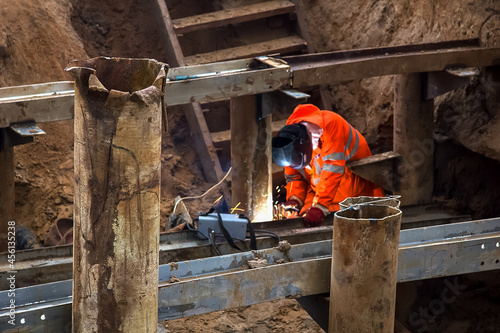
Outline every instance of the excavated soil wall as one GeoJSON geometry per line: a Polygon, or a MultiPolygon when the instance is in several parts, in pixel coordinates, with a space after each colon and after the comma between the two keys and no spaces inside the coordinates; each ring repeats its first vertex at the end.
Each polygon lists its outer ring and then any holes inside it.
{"type": "MultiPolygon", "coordinates": [[[[71,60],[99,56],[144,57],[166,62],[166,52],[155,21],[151,19],[152,3],[135,0],[109,1],[45,0],[0,0],[0,87],[71,79],[64,69],[71,60]]],[[[480,37],[483,45],[499,45],[500,5],[492,0],[471,0],[466,2],[451,0],[434,1],[342,0],[333,2],[328,0],[303,0],[306,9],[305,16],[312,39],[312,47],[317,52],[441,41],[480,37]]],[[[500,118],[498,110],[498,73],[484,71],[466,87],[437,98],[435,104],[436,128],[441,141],[450,143],[449,153],[436,168],[436,200],[443,201],[449,206],[478,218],[499,216],[498,195],[500,150],[500,118]]],[[[73,199],[73,121],[40,124],[48,135],[36,138],[34,143],[15,147],[16,201],[16,219],[19,224],[30,226],[37,234],[42,243],[52,223],[59,218],[72,217],[73,199]]],[[[329,86],[331,109],[341,114],[365,135],[374,152],[392,150],[393,77],[367,79],[329,86]]],[[[168,327],[176,332],[216,331],[221,332],[317,332],[321,331],[294,301],[285,301],[219,313],[206,317],[171,322],[168,327]]],[[[174,196],[199,195],[212,185],[204,181],[185,119],[178,109],[170,108],[168,114],[168,131],[162,143],[162,216],[163,229],[172,209],[174,196]]],[[[427,331],[470,332],[495,332],[500,326],[473,326],[476,319],[458,318],[456,313],[439,322],[442,326],[430,325],[427,331]]],[[[484,295],[491,302],[498,304],[498,296],[486,291],[484,282],[474,282],[464,295],[484,295]]],[[[190,201],[187,206],[194,212],[208,209],[219,194],[215,193],[202,200],[190,201]]],[[[215,10],[242,4],[241,0],[216,1],[215,10]]],[[[176,13],[178,0],[169,2],[175,15],[190,15],[198,12],[198,1],[193,4],[193,13],[176,13]]],[[[232,33],[231,39],[247,37],[232,33]]],[[[459,314],[468,312],[461,307],[459,314]]]]}

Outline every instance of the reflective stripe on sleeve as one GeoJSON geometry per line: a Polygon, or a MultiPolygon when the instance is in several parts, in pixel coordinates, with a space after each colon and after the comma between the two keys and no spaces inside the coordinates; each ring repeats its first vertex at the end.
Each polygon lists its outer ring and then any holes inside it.
{"type": "Polygon", "coordinates": [[[323,166],[323,170],[328,171],[333,173],[344,174],[345,172],[345,168],[344,166],[332,165],[328,164],[324,164],[323,166]]]}
{"type": "Polygon", "coordinates": [[[359,145],[359,137],[356,133],[355,136],[355,144],[351,152],[346,156],[345,160],[347,161],[354,156],[358,149],[359,145]]]}
{"type": "Polygon", "coordinates": [[[325,156],[323,158],[324,161],[333,161],[344,160],[345,158],[345,152],[339,152],[337,153],[332,153],[325,156]]]}
{"type": "Polygon", "coordinates": [[[316,173],[317,176],[320,176],[321,174],[322,169],[317,159],[314,159],[314,161],[316,173]]]}
{"type": "Polygon", "coordinates": [[[292,175],[285,174],[285,179],[289,180],[293,180],[292,179],[294,180],[299,179],[302,177],[300,174],[296,174],[292,175]]]}
{"type": "Polygon", "coordinates": [[[353,129],[351,125],[349,125],[349,134],[347,142],[345,146],[344,150],[346,153],[349,148],[351,144],[353,135],[353,129]]]}

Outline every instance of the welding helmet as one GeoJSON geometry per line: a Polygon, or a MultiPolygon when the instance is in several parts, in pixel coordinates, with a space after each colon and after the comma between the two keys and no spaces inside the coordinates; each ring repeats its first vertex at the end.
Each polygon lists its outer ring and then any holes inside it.
{"type": "Polygon", "coordinates": [[[275,163],[281,166],[287,166],[296,169],[302,169],[310,163],[312,155],[312,144],[309,135],[305,126],[299,124],[285,125],[272,140],[272,157],[275,163]]]}

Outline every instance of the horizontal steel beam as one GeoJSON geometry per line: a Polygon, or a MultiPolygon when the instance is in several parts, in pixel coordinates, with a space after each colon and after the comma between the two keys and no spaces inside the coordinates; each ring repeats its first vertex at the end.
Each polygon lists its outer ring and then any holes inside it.
{"type": "Polygon", "coordinates": [[[29,121],[34,121],[38,123],[73,119],[74,115],[74,85],[73,81],[56,82],[1,88],[0,89],[0,128],[9,126],[10,124],[29,121]]]}
{"type": "MultiPolygon", "coordinates": [[[[455,68],[496,66],[500,64],[500,48],[483,48],[478,45],[477,40],[466,40],[449,42],[356,50],[284,57],[285,62],[270,58],[262,60],[247,59],[193,66],[170,68],[168,74],[169,79],[165,88],[165,101],[168,106],[198,102],[206,102],[244,95],[261,93],[284,89],[291,87],[298,88],[334,83],[377,76],[446,70],[455,68]]],[[[12,123],[28,121],[43,122],[69,119],[73,118],[73,88],[71,82],[54,82],[43,84],[0,88],[0,127],[7,127],[12,123]]]]}
{"type": "MultiPolygon", "coordinates": [[[[49,247],[32,250],[16,251],[17,286],[22,287],[68,279],[72,279],[72,272],[73,252],[72,245],[49,247]]],[[[215,255],[212,246],[206,241],[199,240],[193,232],[186,230],[181,232],[160,234],[160,265],[173,261],[177,261],[206,258],[215,255]]],[[[331,239],[333,216],[331,215],[326,218],[324,225],[316,228],[304,228],[302,218],[277,221],[254,223],[254,229],[273,232],[291,244],[296,244],[331,239]]],[[[403,207],[402,229],[408,229],[418,227],[471,220],[469,216],[451,216],[441,211],[431,207],[403,207]]],[[[8,287],[7,279],[10,268],[6,256],[0,256],[0,292],[8,287]]],[[[270,248],[276,244],[276,240],[271,237],[257,239],[257,249],[270,248]]],[[[219,247],[223,253],[236,253],[234,249],[226,243],[220,243],[219,247]]],[[[256,232],[262,237],[267,234],[256,232]]]]}
{"type": "MultiPolygon", "coordinates": [[[[208,102],[238,96],[255,94],[277,90],[290,86],[291,75],[289,66],[281,61],[266,57],[258,57],[252,59],[238,60],[202,65],[169,68],[164,91],[166,105],[171,106],[199,102],[208,102]]],[[[26,121],[45,122],[72,119],[74,111],[74,83],[70,81],[48,83],[0,88],[0,128],[7,127],[11,124],[26,121]]]]}
{"type": "MultiPolygon", "coordinates": [[[[71,245],[65,245],[31,250],[17,251],[15,265],[17,286],[21,287],[63,280],[72,278],[73,249],[71,245]]],[[[264,233],[258,231],[263,230],[275,233],[283,240],[287,240],[292,244],[296,244],[320,240],[331,239],[333,217],[329,216],[322,227],[316,228],[304,228],[301,218],[270,222],[254,223],[254,227],[258,236],[269,236],[265,238],[257,238],[257,249],[270,248],[277,244],[277,240],[264,233]]],[[[182,232],[172,233],[161,233],[160,238],[160,264],[177,261],[210,257],[216,254],[208,241],[199,240],[194,232],[186,230],[182,232]]],[[[7,278],[11,269],[6,255],[0,257],[0,291],[8,288],[7,278]]],[[[225,242],[218,245],[222,253],[233,253],[237,251],[225,242]]]]}
{"type": "Polygon", "coordinates": [[[477,45],[476,40],[461,41],[402,46],[367,49],[313,54],[296,56],[290,56],[282,58],[290,65],[293,75],[293,88],[299,88],[325,84],[339,83],[352,80],[389,75],[439,71],[457,68],[496,66],[500,65],[500,47],[484,48],[477,45]]]}
{"type": "Polygon", "coordinates": [[[188,66],[169,69],[167,81],[165,87],[165,100],[167,105],[177,105],[196,102],[212,102],[217,100],[246,95],[250,95],[278,90],[291,85],[291,75],[290,68],[285,62],[266,57],[258,57],[254,59],[239,60],[203,65],[188,66]]]}
{"type": "MultiPolygon", "coordinates": [[[[159,300],[159,321],[259,303],[281,298],[303,296],[328,292],[330,279],[331,241],[322,241],[291,246],[288,251],[281,251],[277,248],[167,264],[160,267],[159,300]],[[259,268],[248,269],[249,261],[258,258],[267,260],[267,264],[259,268]]],[[[500,247],[500,219],[492,219],[405,230],[401,231],[398,268],[398,282],[410,281],[499,269],[500,247]]],[[[71,280],[67,280],[43,285],[28,287],[16,290],[16,324],[27,332],[60,331],[71,322],[71,280]]],[[[8,323],[10,298],[7,291],[2,291],[0,297],[0,330],[12,328],[8,323]]]]}

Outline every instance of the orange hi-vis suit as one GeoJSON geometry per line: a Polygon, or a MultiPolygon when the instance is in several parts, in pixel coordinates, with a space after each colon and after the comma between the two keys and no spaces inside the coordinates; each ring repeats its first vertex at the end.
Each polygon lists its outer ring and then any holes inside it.
{"type": "Polygon", "coordinates": [[[312,205],[331,212],[339,210],[339,203],[348,197],[365,196],[384,196],[383,189],[353,173],[345,166],[347,161],[353,161],[372,155],[364,137],[343,118],[339,115],[331,111],[324,111],[311,104],[298,105],[285,124],[310,123],[319,126],[322,130],[317,146],[313,151],[311,162],[306,168],[297,170],[289,167],[284,167],[287,193],[287,200],[297,200],[302,206],[300,216],[312,205]]]}

